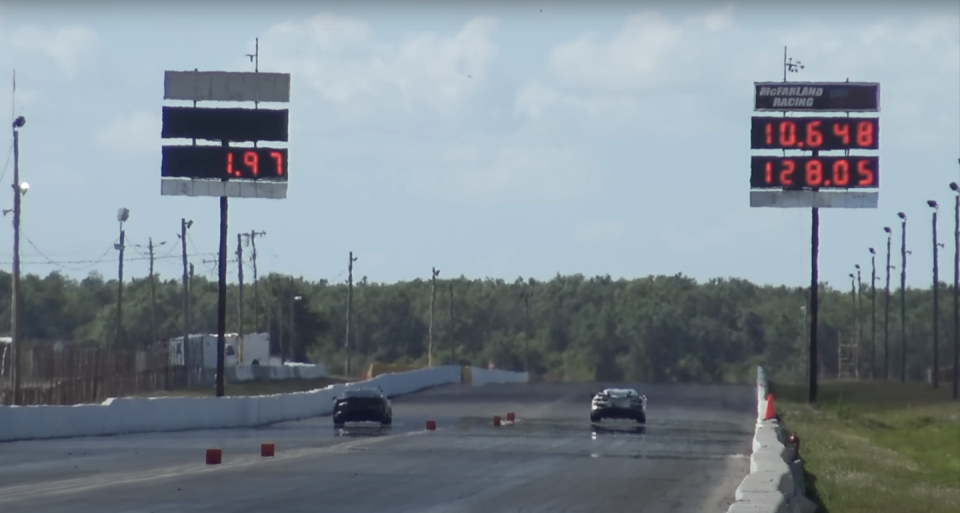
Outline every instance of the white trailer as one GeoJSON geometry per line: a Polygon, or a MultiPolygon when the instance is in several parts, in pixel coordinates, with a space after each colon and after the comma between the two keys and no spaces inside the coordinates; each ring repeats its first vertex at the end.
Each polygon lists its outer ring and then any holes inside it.
{"type": "MultiPolygon", "coordinates": [[[[217,336],[207,334],[189,335],[186,346],[183,341],[183,336],[168,339],[169,357],[169,364],[175,366],[182,366],[201,367],[214,370],[217,366],[217,336]]],[[[229,337],[225,337],[225,346],[224,367],[237,366],[237,354],[236,347],[229,337]]]]}
{"type": "Polygon", "coordinates": [[[270,351],[270,340],[269,333],[250,333],[239,337],[235,334],[231,334],[238,348],[238,361],[240,365],[251,365],[255,364],[267,366],[271,364],[270,351]]]}

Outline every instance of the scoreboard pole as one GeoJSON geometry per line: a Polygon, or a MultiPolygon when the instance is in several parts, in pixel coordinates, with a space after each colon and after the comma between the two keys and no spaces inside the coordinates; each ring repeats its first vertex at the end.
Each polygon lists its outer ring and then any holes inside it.
{"type": "MultiPolygon", "coordinates": [[[[810,335],[808,356],[809,372],[808,402],[812,404],[816,403],[818,391],[818,295],[819,287],[818,274],[819,228],[820,222],[819,209],[815,205],[811,209],[812,213],[811,234],[811,267],[810,312],[810,335]]],[[[818,157],[818,152],[814,149],[813,155],[818,157]]]]}
{"type": "MultiPolygon", "coordinates": [[[[219,208],[220,216],[218,270],[218,298],[217,321],[217,360],[216,383],[216,397],[223,397],[225,393],[224,377],[225,367],[225,333],[226,329],[227,249],[228,225],[228,197],[224,195],[219,198],[219,208]]],[[[222,141],[222,147],[229,147],[229,141],[222,141]]],[[[241,261],[238,265],[242,265],[241,261]]]]}

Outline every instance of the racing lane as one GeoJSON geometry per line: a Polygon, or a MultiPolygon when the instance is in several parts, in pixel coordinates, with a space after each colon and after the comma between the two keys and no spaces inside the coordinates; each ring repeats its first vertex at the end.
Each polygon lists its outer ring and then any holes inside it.
{"type": "Polygon", "coordinates": [[[0,510],[14,512],[261,512],[265,511],[436,512],[551,512],[642,511],[646,513],[693,511],[726,511],[736,487],[748,471],[751,440],[756,411],[753,387],[673,385],[636,385],[649,398],[646,429],[630,421],[604,421],[594,428],[588,420],[589,398],[602,384],[513,384],[472,387],[454,385],[395,399],[392,428],[349,426],[341,433],[334,430],[328,417],[279,424],[265,428],[104,437],[0,444],[0,510]],[[224,465],[203,466],[203,448],[216,445],[224,448],[224,465]],[[260,459],[258,453],[260,441],[277,442],[277,458],[260,459]],[[516,424],[492,427],[492,414],[517,413],[516,424]],[[438,431],[422,430],[425,419],[437,420],[438,431]]]}

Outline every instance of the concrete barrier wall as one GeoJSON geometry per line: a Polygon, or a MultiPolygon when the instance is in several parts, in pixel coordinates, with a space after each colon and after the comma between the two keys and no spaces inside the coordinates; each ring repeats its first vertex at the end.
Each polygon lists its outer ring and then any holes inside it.
{"type": "Polygon", "coordinates": [[[498,369],[487,369],[476,367],[470,367],[470,382],[475,386],[480,386],[489,383],[524,383],[529,381],[529,376],[527,372],[518,372],[506,371],[498,369]]]}
{"type": "Polygon", "coordinates": [[[795,447],[788,442],[777,419],[764,420],[767,405],[768,383],[764,368],[757,366],[757,379],[758,413],[749,473],[735,492],[735,501],[728,509],[726,513],[813,513],[817,506],[805,496],[805,486],[801,460],[794,460],[795,447]]]}
{"type": "MultiPolygon", "coordinates": [[[[100,404],[69,406],[0,406],[0,442],[22,440],[188,430],[251,427],[276,422],[296,420],[330,414],[333,407],[333,399],[348,388],[378,386],[387,395],[392,397],[442,385],[461,382],[461,370],[460,366],[443,366],[407,372],[383,374],[366,381],[334,385],[306,392],[247,397],[199,398],[172,397],[164,398],[111,398],[100,404]]],[[[486,377],[488,383],[496,378],[514,380],[519,379],[506,374],[486,377]]]]}
{"type": "Polygon", "coordinates": [[[284,365],[269,366],[265,365],[254,366],[248,365],[241,365],[225,368],[225,379],[229,382],[241,382],[255,380],[276,380],[299,379],[317,379],[327,377],[327,370],[323,364],[294,364],[288,363],[284,365]]]}

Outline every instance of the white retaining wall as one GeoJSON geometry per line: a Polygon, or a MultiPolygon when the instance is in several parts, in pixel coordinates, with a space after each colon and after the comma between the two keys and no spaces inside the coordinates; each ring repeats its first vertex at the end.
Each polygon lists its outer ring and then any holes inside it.
{"type": "Polygon", "coordinates": [[[529,381],[529,376],[527,372],[515,372],[496,369],[487,369],[476,367],[471,367],[472,385],[479,386],[489,383],[520,383],[529,381]]]}
{"type": "MultiPolygon", "coordinates": [[[[379,386],[387,396],[396,396],[442,385],[461,382],[461,366],[442,366],[408,372],[384,374],[362,382],[332,385],[325,388],[304,392],[261,396],[209,398],[111,398],[100,404],[69,406],[0,406],[0,442],[21,440],[186,430],[249,427],[276,422],[295,420],[331,414],[334,400],[345,388],[379,386]]],[[[488,383],[497,379],[517,381],[519,377],[499,374],[482,374],[488,383]]]]}
{"type": "Polygon", "coordinates": [[[817,506],[805,496],[802,461],[793,459],[795,446],[788,443],[778,420],[763,420],[767,404],[767,394],[768,382],[763,368],[758,366],[757,375],[758,416],[751,458],[750,472],[734,493],[736,501],[728,509],[726,513],[813,513],[817,506]]]}

